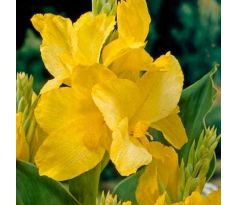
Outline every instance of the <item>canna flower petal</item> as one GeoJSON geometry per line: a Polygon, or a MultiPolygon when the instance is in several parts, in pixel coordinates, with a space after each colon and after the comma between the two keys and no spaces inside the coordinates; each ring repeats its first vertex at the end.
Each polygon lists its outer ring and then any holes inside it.
{"type": "Polygon", "coordinates": [[[42,44],[40,49],[42,58],[47,69],[54,77],[63,76],[68,77],[70,70],[70,68],[67,62],[62,62],[62,56],[68,54],[72,59],[76,52],[77,40],[76,35],[73,28],[71,20],[57,15],[49,14],[41,15],[43,14],[35,14],[31,20],[35,28],[41,35],[43,39],[42,44]]]}
{"type": "Polygon", "coordinates": [[[102,58],[103,56],[103,63],[108,67],[113,61],[122,56],[128,52],[132,49],[140,48],[145,46],[145,40],[149,31],[150,20],[151,21],[146,2],[145,0],[123,0],[120,2],[118,2],[117,11],[117,21],[119,38],[113,41],[104,48],[102,58]]]}
{"type": "Polygon", "coordinates": [[[149,150],[153,158],[152,162],[147,166],[142,174],[139,179],[137,188],[136,193],[136,198],[139,204],[140,205],[148,205],[161,204],[163,200],[158,198],[167,191],[171,200],[176,198],[178,184],[179,178],[178,180],[179,172],[178,157],[176,151],[171,147],[165,146],[158,142],[152,141],[154,142],[150,142],[150,148],[149,150]],[[156,202],[157,199],[159,200],[156,202]]]}
{"type": "Polygon", "coordinates": [[[144,148],[143,147],[138,139],[134,138],[129,138],[128,127],[128,119],[124,118],[119,124],[117,128],[115,130],[112,135],[113,140],[111,145],[110,156],[111,159],[114,164],[121,175],[126,176],[136,172],[139,167],[149,164],[151,162],[152,158],[148,151],[144,148]]]}
{"type": "MultiPolygon", "coordinates": [[[[67,122],[75,120],[79,116],[77,115],[82,115],[83,110],[86,109],[90,110],[90,105],[85,104],[88,102],[88,98],[81,95],[81,96],[76,93],[73,89],[69,88],[59,88],[61,89],[56,89],[41,95],[41,97],[35,110],[35,116],[39,124],[43,129],[46,133],[51,133],[58,129],[67,122]],[[86,106],[84,109],[84,105],[86,106]]],[[[90,104],[90,100],[89,99],[89,103],[90,104]]]]}
{"type": "Polygon", "coordinates": [[[63,83],[66,78],[67,77],[63,78],[65,77],[62,78],[59,76],[55,77],[54,79],[50,80],[47,81],[44,85],[40,91],[40,95],[41,94],[45,93],[51,90],[59,88],[62,83],[63,83]]]}
{"type": "Polygon", "coordinates": [[[74,74],[85,74],[72,79],[72,88],[66,87],[52,90],[49,92],[42,94],[37,107],[35,110],[35,115],[39,124],[49,135],[42,145],[37,153],[35,160],[41,175],[46,175],[57,180],[64,180],[72,178],[91,169],[97,165],[102,158],[105,152],[105,149],[109,150],[111,139],[110,132],[106,126],[103,117],[94,103],[90,94],[91,88],[97,80],[101,77],[105,80],[107,75],[111,76],[111,71],[106,69],[102,66],[95,67],[77,67],[78,69],[74,74]],[[89,82],[83,86],[79,87],[81,80],[87,75],[89,82]],[[90,68],[92,68],[91,73],[93,75],[88,75],[90,68]],[[77,91],[77,88],[82,90],[77,91]],[[84,90],[86,92],[80,92],[84,90]],[[59,147],[61,147],[59,152],[59,147]]]}
{"type": "Polygon", "coordinates": [[[160,120],[152,124],[151,127],[152,127],[162,132],[166,140],[176,148],[179,149],[187,142],[187,137],[185,129],[180,118],[177,113],[172,113],[167,117],[160,120]]]}
{"type": "Polygon", "coordinates": [[[109,66],[112,62],[118,58],[122,57],[122,56],[128,52],[129,48],[129,46],[125,43],[126,42],[122,39],[119,38],[111,42],[107,45],[105,47],[103,50],[102,55],[102,60],[104,65],[109,66]]]}
{"type": "Polygon", "coordinates": [[[30,154],[29,151],[29,147],[25,137],[25,133],[22,127],[22,113],[20,112],[19,111],[16,115],[16,159],[21,160],[28,161],[29,159],[30,154]]]}
{"type": "Polygon", "coordinates": [[[44,142],[39,149],[35,158],[36,165],[39,167],[39,171],[40,175],[46,175],[56,180],[60,181],[70,179],[75,177],[93,168],[102,160],[105,150],[102,146],[97,146],[96,144],[93,148],[91,143],[85,143],[85,139],[90,138],[92,143],[94,138],[97,142],[98,137],[103,134],[102,129],[103,125],[101,125],[97,122],[101,119],[96,119],[93,117],[84,117],[84,119],[79,118],[69,122],[48,136],[44,142]]]}
{"type": "Polygon", "coordinates": [[[153,59],[145,50],[141,48],[136,48],[138,49],[132,49],[127,53],[121,57],[116,59],[109,67],[119,78],[123,78],[131,80],[135,82],[141,77],[141,71],[146,71],[150,70],[153,60],[153,59]]]}
{"type": "Polygon", "coordinates": [[[78,43],[78,56],[76,56],[80,59],[79,63],[83,65],[90,65],[95,63],[99,63],[100,56],[101,50],[107,38],[114,28],[115,23],[115,17],[113,16],[107,16],[106,14],[102,13],[96,16],[91,13],[93,12],[89,12],[87,13],[82,15],[73,25],[77,33],[78,43]]]}
{"type": "MultiPolygon", "coordinates": [[[[91,120],[92,122],[88,124],[94,123],[93,122],[97,124],[94,126],[100,125],[100,129],[106,131],[103,128],[105,123],[101,114],[98,109],[93,102],[91,96],[81,95],[71,88],[62,88],[53,90],[42,95],[37,107],[35,110],[35,115],[38,122],[44,131],[46,131],[49,135],[59,129],[67,123],[73,122],[77,119],[82,119],[81,123],[85,123],[91,120]]],[[[93,147],[98,145],[101,135],[99,131],[96,136],[88,134],[90,135],[84,139],[86,144],[93,147]]]]}
{"type": "Polygon", "coordinates": [[[98,83],[108,82],[112,82],[115,78],[116,80],[116,75],[110,70],[103,65],[101,64],[94,64],[90,66],[84,66],[80,65],[74,68],[72,78],[72,88],[77,92],[82,93],[91,97],[91,91],[94,85],[98,83]]]}
{"type": "MultiPolygon", "coordinates": [[[[80,95],[82,95],[82,94],[86,96],[92,101],[91,91],[93,86],[97,83],[111,81],[115,79],[116,77],[114,73],[101,64],[95,64],[91,66],[84,66],[80,65],[74,68],[73,74],[72,77],[72,87],[74,91],[80,95]]],[[[105,131],[103,137],[102,135],[101,144],[107,149],[105,150],[109,151],[112,139],[111,138],[111,132],[105,125],[105,131]]],[[[99,110],[96,108],[95,112],[97,111],[99,114],[99,110]]],[[[94,102],[93,105],[94,109],[95,107],[94,102]]]]}
{"type": "Polygon", "coordinates": [[[151,21],[146,2],[145,0],[123,0],[119,2],[118,3],[117,12],[118,30],[119,34],[119,38],[129,39],[130,41],[137,42],[144,42],[148,34],[149,30],[150,21],[151,21]]]}
{"type": "Polygon", "coordinates": [[[109,128],[113,131],[124,118],[127,117],[129,118],[132,117],[138,108],[140,100],[140,92],[138,88],[135,83],[126,79],[120,79],[116,78],[115,80],[97,84],[93,87],[92,92],[92,96],[95,103],[99,109],[102,113],[107,124],[109,128]]]}
{"type": "Polygon", "coordinates": [[[140,109],[138,113],[134,116],[133,121],[146,121],[150,123],[153,123],[166,117],[175,109],[179,101],[181,95],[183,84],[183,74],[180,66],[176,58],[169,53],[160,57],[153,63],[160,71],[156,71],[146,72],[141,78],[138,84],[142,91],[142,96],[143,104],[140,109]],[[166,71],[161,71],[162,69],[166,71]]]}
{"type": "Polygon", "coordinates": [[[146,45],[145,44],[144,42],[139,42],[133,43],[133,45],[127,42],[123,39],[122,38],[118,38],[107,45],[105,47],[103,50],[102,56],[103,62],[104,65],[109,66],[112,62],[121,57],[129,52],[134,49],[141,48],[142,48],[146,45]]]}
{"type": "MultiPolygon", "coordinates": [[[[156,122],[162,120],[160,124],[164,132],[169,134],[167,138],[172,138],[177,136],[171,136],[171,128],[170,124],[166,123],[167,117],[174,113],[182,91],[183,81],[183,75],[180,67],[176,59],[169,53],[160,57],[153,65],[149,65],[151,70],[147,71],[144,75],[135,82],[125,79],[114,78],[110,80],[96,84],[92,90],[92,96],[95,103],[104,116],[106,123],[113,133],[120,123],[124,118],[128,118],[128,128],[127,132],[120,132],[125,135],[124,138],[127,139],[128,132],[130,134],[129,141],[139,140],[142,146],[147,150],[150,143],[145,141],[147,129],[156,122]]],[[[179,143],[183,144],[186,139],[186,134],[184,134],[183,127],[178,116],[172,116],[174,121],[177,122],[178,130],[182,132],[182,142],[178,142],[174,139],[176,147],[181,146],[179,143]]],[[[121,152],[125,152],[123,146],[120,146],[121,152]]],[[[123,174],[122,168],[118,168],[119,172],[123,174]]],[[[115,144],[114,138],[111,146],[115,144]]],[[[133,68],[128,66],[128,68],[134,69],[133,68]]]]}
{"type": "Polygon", "coordinates": [[[157,170],[156,163],[157,162],[153,161],[145,168],[145,170],[140,177],[139,180],[136,191],[136,198],[138,202],[139,205],[143,204],[144,205],[153,205],[156,200],[160,194],[157,179],[157,170]]]}
{"type": "Polygon", "coordinates": [[[177,190],[179,179],[179,171],[178,156],[175,150],[171,147],[166,146],[158,142],[154,141],[150,143],[150,152],[152,155],[154,160],[155,160],[157,168],[157,176],[159,180],[168,191],[169,194],[172,199],[175,199],[177,194],[177,190]]]}

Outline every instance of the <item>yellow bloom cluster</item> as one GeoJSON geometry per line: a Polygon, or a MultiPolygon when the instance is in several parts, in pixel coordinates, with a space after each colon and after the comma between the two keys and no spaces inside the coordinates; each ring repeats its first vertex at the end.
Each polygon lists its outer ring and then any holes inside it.
{"type": "MultiPolygon", "coordinates": [[[[35,110],[35,117],[40,127],[47,133],[47,137],[39,148],[35,157],[35,162],[39,170],[40,175],[46,175],[58,181],[71,179],[92,169],[99,164],[107,152],[120,175],[127,176],[136,172],[140,167],[147,165],[139,180],[136,196],[139,205],[206,205],[210,204],[219,205],[220,192],[215,192],[204,198],[197,190],[181,201],[177,202],[178,187],[181,183],[180,170],[176,149],[180,149],[187,141],[186,131],[178,114],[179,110],[178,103],[182,92],[184,77],[179,62],[169,51],[155,60],[144,50],[151,20],[145,0],[121,0],[115,5],[115,1],[108,0],[113,4],[101,5],[99,0],[94,2],[93,12],[88,12],[82,15],[76,22],[72,23],[70,19],[51,14],[37,14],[32,17],[33,26],[42,35],[41,54],[45,66],[54,78],[46,83],[41,91],[41,95],[35,110]],[[150,127],[159,131],[172,146],[168,147],[155,140],[149,132],[150,127]]],[[[22,132],[18,125],[18,133],[22,132]]],[[[124,202],[123,204],[131,204],[131,202],[124,202]]],[[[19,115],[17,122],[21,121],[19,115]]]]}
{"type": "Polygon", "coordinates": [[[177,106],[182,90],[184,77],[178,61],[169,52],[155,60],[144,50],[145,42],[149,30],[150,18],[145,0],[129,0],[118,2],[117,8],[117,16],[103,13],[95,15],[91,12],[84,14],[73,24],[70,19],[51,14],[37,14],[33,16],[32,21],[34,26],[40,33],[43,39],[41,47],[41,55],[47,69],[54,76],[53,80],[48,81],[41,91],[41,97],[35,111],[36,119],[48,136],[38,151],[35,162],[39,168],[40,174],[49,176],[57,180],[66,180],[77,176],[95,167],[102,159],[106,151],[110,154],[110,158],[120,173],[126,176],[136,172],[139,167],[149,164],[152,160],[151,145],[151,137],[147,130],[151,127],[160,130],[168,141],[176,148],[180,148],[187,140],[186,132],[178,115],[179,110],[177,106]],[[59,87],[64,83],[67,87],[59,87]]]}

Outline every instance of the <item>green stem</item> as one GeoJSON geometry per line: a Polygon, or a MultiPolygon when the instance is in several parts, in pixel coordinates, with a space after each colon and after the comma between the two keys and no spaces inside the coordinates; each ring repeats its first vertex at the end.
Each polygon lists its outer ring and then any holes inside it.
{"type": "Polygon", "coordinates": [[[70,191],[79,202],[84,205],[96,205],[96,199],[98,195],[99,177],[100,179],[101,166],[98,166],[93,169],[71,180],[69,185],[69,189],[70,191]]]}
{"type": "Polygon", "coordinates": [[[98,194],[99,185],[100,177],[102,171],[107,164],[109,160],[108,156],[109,155],[105,154],[104,159],[94,168],[69,181],[69,189],[70,191],[79,202],[84,205],[96,205],[98,194]]]}

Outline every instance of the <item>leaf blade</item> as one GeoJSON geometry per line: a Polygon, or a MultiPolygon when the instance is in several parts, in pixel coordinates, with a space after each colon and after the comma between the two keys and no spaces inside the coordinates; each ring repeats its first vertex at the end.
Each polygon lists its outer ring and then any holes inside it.
{"type": "Polygon", "coordinates": [[[37,168],[32,164],[26,162],[20,161],[16,161],[16,195],[17,205],[41,205],[45,204],[50,205],[66,205],[64,204],[73,205],[80,205],[67,190],[58,182],[45,176],[39,176],[37,168]]]}
{"type": "Polygon", "coordinates": [[[180,158],[182,158],[187,161],[189,151],[192,144],[195,139],[197,141],[203,129],[206,128],[206,118],[212,107],[216,96],[216,89],[214,85],[213,78],[217,70],[216,65],[212,70],[195,83],[184,90],[181,97],[179,104],[180,110],[179,114],[187,133],[188,139],[188,143],[183,146],[179,153],[180,158]]]}

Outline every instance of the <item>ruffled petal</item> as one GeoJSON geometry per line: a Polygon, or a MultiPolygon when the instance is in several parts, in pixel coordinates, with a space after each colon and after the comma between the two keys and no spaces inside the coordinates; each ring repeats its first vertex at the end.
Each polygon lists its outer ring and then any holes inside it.
{"type": "Polygon", "coordinates": [[[92,96],[95,103],[99,109],[102,113],[107,124],[111,130],[114,130],[120,121],[126,117],[129,119],[133,116],[138,107],[140,100],[140,92],[136,84],[131,81],[124,79],[115,79],[113,80],[98,84],[93,87],[92,92],[92,96]]]}
{"type": "Polygon", "coordinates": [[[92,88],[95,84],[100,83],[111,81],[115,79],[116,79],[116,77],[114,73],[101,64],[94,64],[90,66],[84,66],[80,65],[74,68],[72,78],[72,87],[76,92],[83,93],[86,95],[90,95],[91,97],[91,92],[92,88]]]}
{"type": "Polygon", "coordinates": [[[118,126],[113,133],[112,137],[113,139],[110,152],[110,157],[113,163],[115,164],[116,168],[122,176],[127,176],[137,171],[137,169],[144,165],[146,165],[150,163],[152,159],[152,157],[149,153],[145,148],[143,148],[138,139],[130,137],[129,139],[128,128],[128,119],[124,118],[119,124],[118,126]]]}
{"type": "Polygon", "coordinates": [[[51,90],[59,88],[62,83],[64,82],[64,78],[58,77],[57,75],[57,77],[51,80],[49,80],[45,83],[40,92],[40,94],[41,94],[51,91],[51,90]]]}
{"type": "MultiPolygon", "coordinates": [[[[76,93],[77,92],[80,95],[84,94],[82,95],[88,96],[89,99],[92,99],[91,94],[92,88],[96,83],[100,83],[110,81],[116,78],[115,74],[111,71],[101,64],[93,64],[95,65],[87,66],[78,66],[74,69],[72,77],[72,87],[76,93]]],[[[105,133],[102,137],[104,138],[101,141],[101,142],[105,148],[109,151],[112,139],[111,138],[111,131],[105,126],[105,133]]],[[[97,107],[96,109],[95,105],[91,105],[95,107],[95,112],[97,110],[99,114],[99,111],[97,107]]]]}
{"type": "Polygon", "coordinates": [[[145,170],[140,177],[138,183],[136,191],[136,199],[139,205],[154,205],[155,202],[159,195],[159,189],[157,179],[157,170],[155,161],[152,161],[145,169],[145,170]]]}
{"type": "Polygon", "coordinates": [[[31,20],[35,28],[41,35],[43,39],[41,47],[41,55],[45,65],[47,69],[54,77],[59,76],[68,76],[71,68],[67,61],[66,63],[63,59],[63,56],[71,56],[71,60],[75,54],[76,47],[77,45],[77,41],[75,33],[73,29],[72,23],[70,19],[61,17],[61,16],[50,14],[41,15],[43,14],[35,14],[31,20]]]}
{"type": "Polygon", "coordinates": [[[102,60],[104,65],[109,66],[112,62],[118,58],[119,58],[128,52],[129,52],[130,48],[126,43],[124,40],[120,39],[116,39],[104,47],[102,54],[102,60]]]}
{"type": "Polygon", "coordinates": [[[59,181],[71,179],[93,168],[102,160],[105,150],[102,146],[95,146],[91,147],[85,144],[85,139],[89,138],[94,139],[99,139],[102,134],[102,127],[97,120],[92,117],[84,117],[64,124],[64,126],[59,129],[48,136],[44,142],[40,147],[35,158],[36,165],[38,166],[40,175],[46,175],[54,179],[59,181]]]}
{"type": "Polygon", "coordinates": [[[127,42],[125,39],[119,38],[106,45],[105,48],[103,50],[102,57],[103,61],[102,59],[104,65],[108,66],[114,61],[135,49],[142,48],[142,50],[145,46],[145,43],[143,42],[136,42],[132,44],[133,43],[127,42]]]}
{"type": "Polygon", "coordinates": [[[81,116],[101,116],[101,115],[90,97],[77,93],[71,88],[63,87],[65,88],[56,89],[41,95],[41,97],[35,110],[35,116],[37,121],[41,128],[49,134],[53,132],[63,126],[64,124],[74,120],[81,116]]]}
{"type": "MultiPolygon", "coordinates": [[[[150,143],[150,152],[152,155],[156,163],[158,180],[159,180],[170,194],[171,199],[176,199],[178,182],[179,182],[179,173],[178,156],[175,150],[171,147],[166,146],[158,142],[154,142],[156,141],[150,143]]],[[[162,194],[164,193],[159,193],[162,194]]]]}
{"type": "Polygon", "coordinates": [[[145,50],[141,48],[136,48],[138,49],[132,49],[124,55],[117,59],[111,64],[109,68],[119,77],[122,78],[129,79],[135,82],[139,79],[141,75],[141,71],[145,71],[149,70],[153,61],[153,59],[145,50]]]}
{"type": "Polygon", "coordinates": [[[113,16],[107,16],[107,15],[103,13],[96,16],[91,13],[93,12],[89,12],[87,13],[82,15],[73,25],[77,33],[78,42],[78,46],[77,57],[79,63],[83,65],[90,65],[95,63],[99,63],[101,50],[107,38],[114,28],[115,22],[115,17],[113,16]]]}
{"type": "Polygon", "coordinates": [[[159,69],[163,69],[166,71],[156,71],[146,72],[141,78],[138,82],[138,86],[142,89],[142,95],[143,103],[139,111],[133,120],[136,121],[141,121],[139,120],[146,121],[152,123],[164,118],[168,116],[176,107],[179,101],[181,95],[183,84],[183,74],[180,66],[178,62],[175,57],[168,53],[162,56],[155,61],[154,65],[159,69]]]}
{"type": "Polygon", "coordinates": [[[172,113],[167,117],[160,120],[155,123],[154,123],[150,126],[162,132],[166,140],[176,148],[179,149],[187,142],[187,137],[185,129],[180,118],[177,113],[172,113]]]}
{"type": "Polygon", "coordinates": [[[124,38],[128,39],[132,42],[144,42],[146,38],[149,31],[150,20],[151,21],[146,2],[145,0],[123,0],[119,2],[118,3],[117,12],[118,30],[119,34],[119,38],[124,38]]]}

